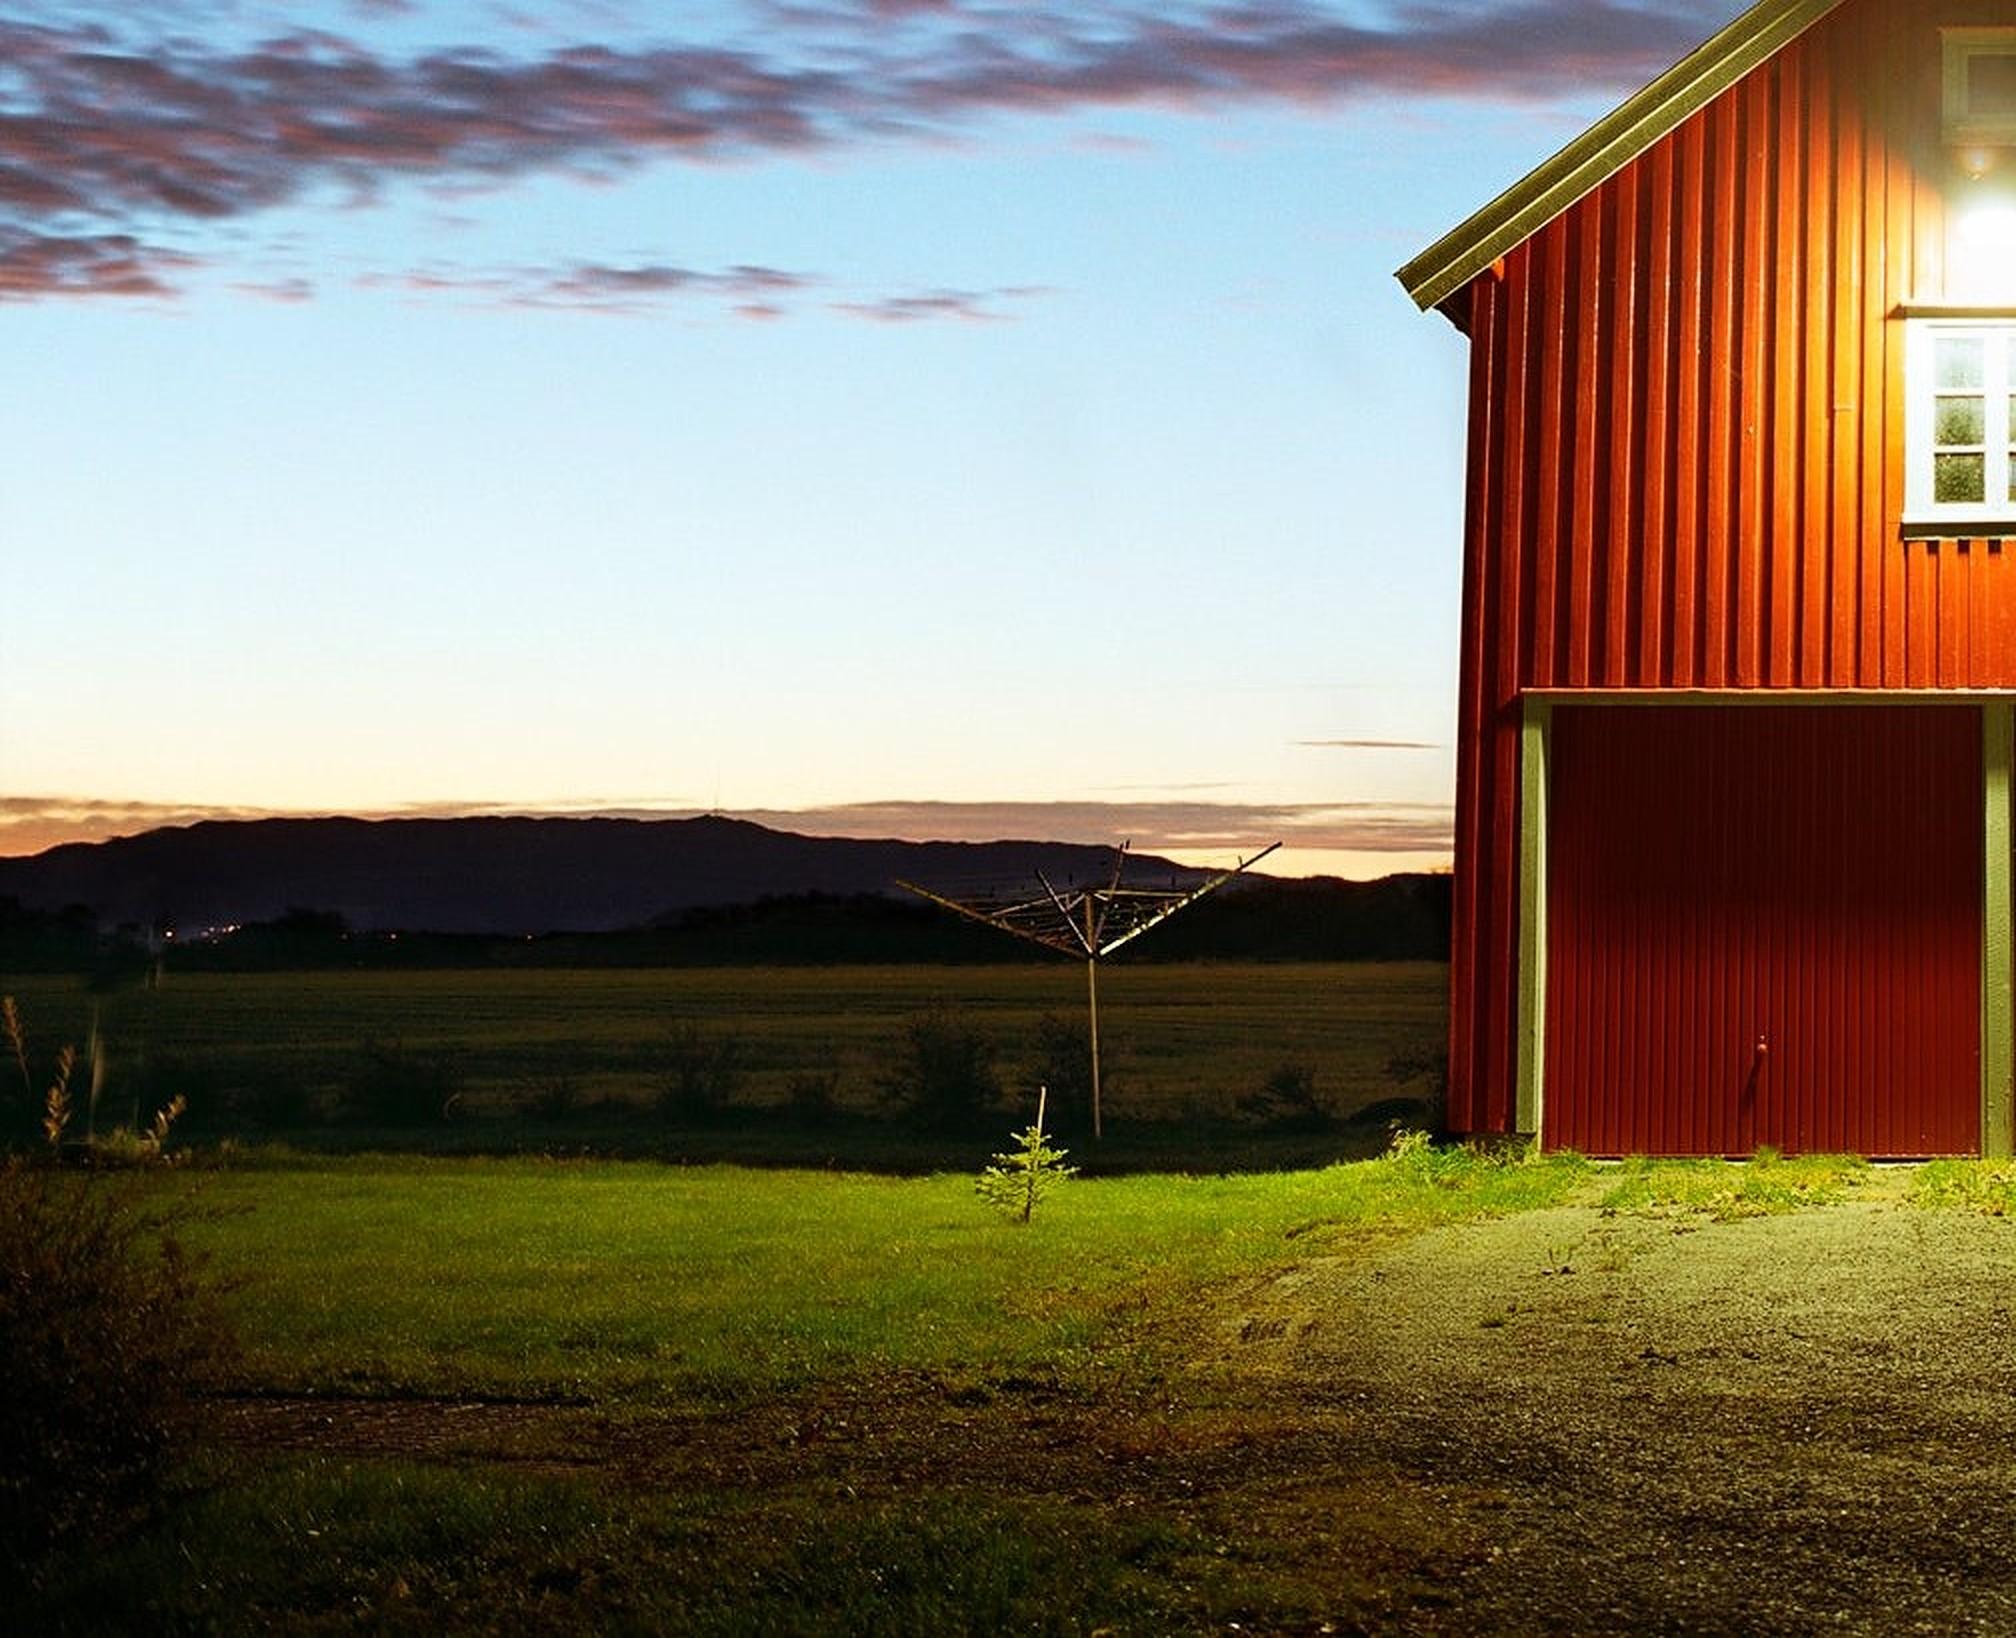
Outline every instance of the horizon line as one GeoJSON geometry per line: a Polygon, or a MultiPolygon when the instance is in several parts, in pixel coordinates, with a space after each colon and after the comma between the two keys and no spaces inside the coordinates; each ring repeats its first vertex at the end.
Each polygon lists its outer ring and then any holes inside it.
{"type": "Polygon", "coordinates": [[[648,799],[541,802],[429,801],[350,809],[269,807],[264,805],[23,796],[0,798],[0,857],[29,858],[65,845],[95,845],[165,829],[185,829],[201,823],[306,820],[601,819],[653,822],[716,817],[824,839],[929,843],[1047,842],[1060,845],[1129,846],[1148,853],[1234,853],[1243,858],[1278,840],[1284,853],[1438,856],[1446,863],[1453,841],[1453,808],[1447,804],[1382,801],[1299,802],[1057,799],[1028,800],[890,799],[793,807],[709,807],[648,799]]]}

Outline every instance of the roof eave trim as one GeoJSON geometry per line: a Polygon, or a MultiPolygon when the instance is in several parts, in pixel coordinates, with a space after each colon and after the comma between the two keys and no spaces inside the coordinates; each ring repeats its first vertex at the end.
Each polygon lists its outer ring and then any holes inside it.
{"type": "Polygon", "coordinates": [[[1396,276],[1423,312],[1433,308],[1680,125],[1685,119],[1752,71],[1840,5],[1843,0],[1764,0],[1604,117],[1546,162],[1400,269],[1396,276]]]}

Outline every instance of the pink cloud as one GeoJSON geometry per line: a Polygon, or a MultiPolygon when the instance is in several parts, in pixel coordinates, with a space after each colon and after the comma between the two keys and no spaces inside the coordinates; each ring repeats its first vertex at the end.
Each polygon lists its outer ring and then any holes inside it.
{"type": "Polygon", "coordinates": [[[1320,804],[1179,800],[992,802],[884,801],[792,810],[743,810],[734,815],[776,827],[829,835],[956,840],[1036,839],[1109,843],[1124,837],[1144,851],[1241,850],[1278,839],[1295,850],[1394,853],[1442,853],[1452,846],[1452,811],[1445,805],[1374,802],[1320,804]]]}
{"type": "Polygon", "coordinates": [[[1210,8],[1107,4],[962,11],[940,27],[940,7],[907,0],[784,11],[773,44],[754,46],[571,46],[528,58],[468,47],[403,58],[324,32],[295,32],[245,50],[209,48],[185,36],[141,41],[83,24],[0,22],[0,219],[55,228],[82,219],[122,228],[151,219],[210,222],[332,191],[367,200],[397,181],[493,183],[543,171],[608,177],[647,162],[797,151],[931,134],[993,114],[1049,115],[1134,107],[1198,110],[1262,101],[1320,108],[1374,96],[1546,97],[1641,80],[1698,40],[1716,7],[1655,7],[1626,0],[1538,0],[1405,7],[1389,23],[1362,23],[1296,0],[1235,0],[1210,8]]]}
{"type": "Polygon", "coordinates": [[[86,296],[169,297],[176,293],[171,275],[197,264],[191,257],[143,243],[127,233],[69,235],[39,234],[0,227],[0,302],[86,296]]]}

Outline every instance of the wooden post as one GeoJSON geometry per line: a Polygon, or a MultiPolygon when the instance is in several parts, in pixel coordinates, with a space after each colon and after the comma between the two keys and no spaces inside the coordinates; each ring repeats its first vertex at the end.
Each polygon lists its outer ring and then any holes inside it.
{"type": "Polygon", "coordinates": [[[1091,1077],[1091,1090],[1093,1134],[1096,1141],[1103,1136],[1101,1104],[1101,1072],[1096,975],[1097,961],[1096,957],[1087,959],[1091,1077]]]}
{"type": "Polygon", "coordinates": [[[1090,1038],[1093,1133],[1096,1142],[1103,1137],[1101,1101],[1101,1072],[1098,1022],[1096,973],[1098,958],[1098,931],[1095,900],[1088,894],[1084,903],[1085,935],[1087,958],[1089,1031],[1090,1038]]]}

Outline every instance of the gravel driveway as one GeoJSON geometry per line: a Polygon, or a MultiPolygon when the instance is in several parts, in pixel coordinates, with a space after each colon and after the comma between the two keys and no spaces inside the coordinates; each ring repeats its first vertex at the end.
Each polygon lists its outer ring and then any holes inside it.
{"type": "Polygon", "coordinates": [[[1560,1209],[1432,1232],[1372,1258],[1314,1264],[1272,1285],[1234,1320],[1242,1357],[1296,1397],[1342,1411],[1354,1448],[1337,1460],[1386,1469],[1396,1490],[1436,1495],[1465,1551],[1442,1610],[1419,1607],[1400,1624],[1464,1631],[2016,1631],[2016,1226],[2000,1219],[1864,1201],[1724,1224],[1560,1209]]]}

